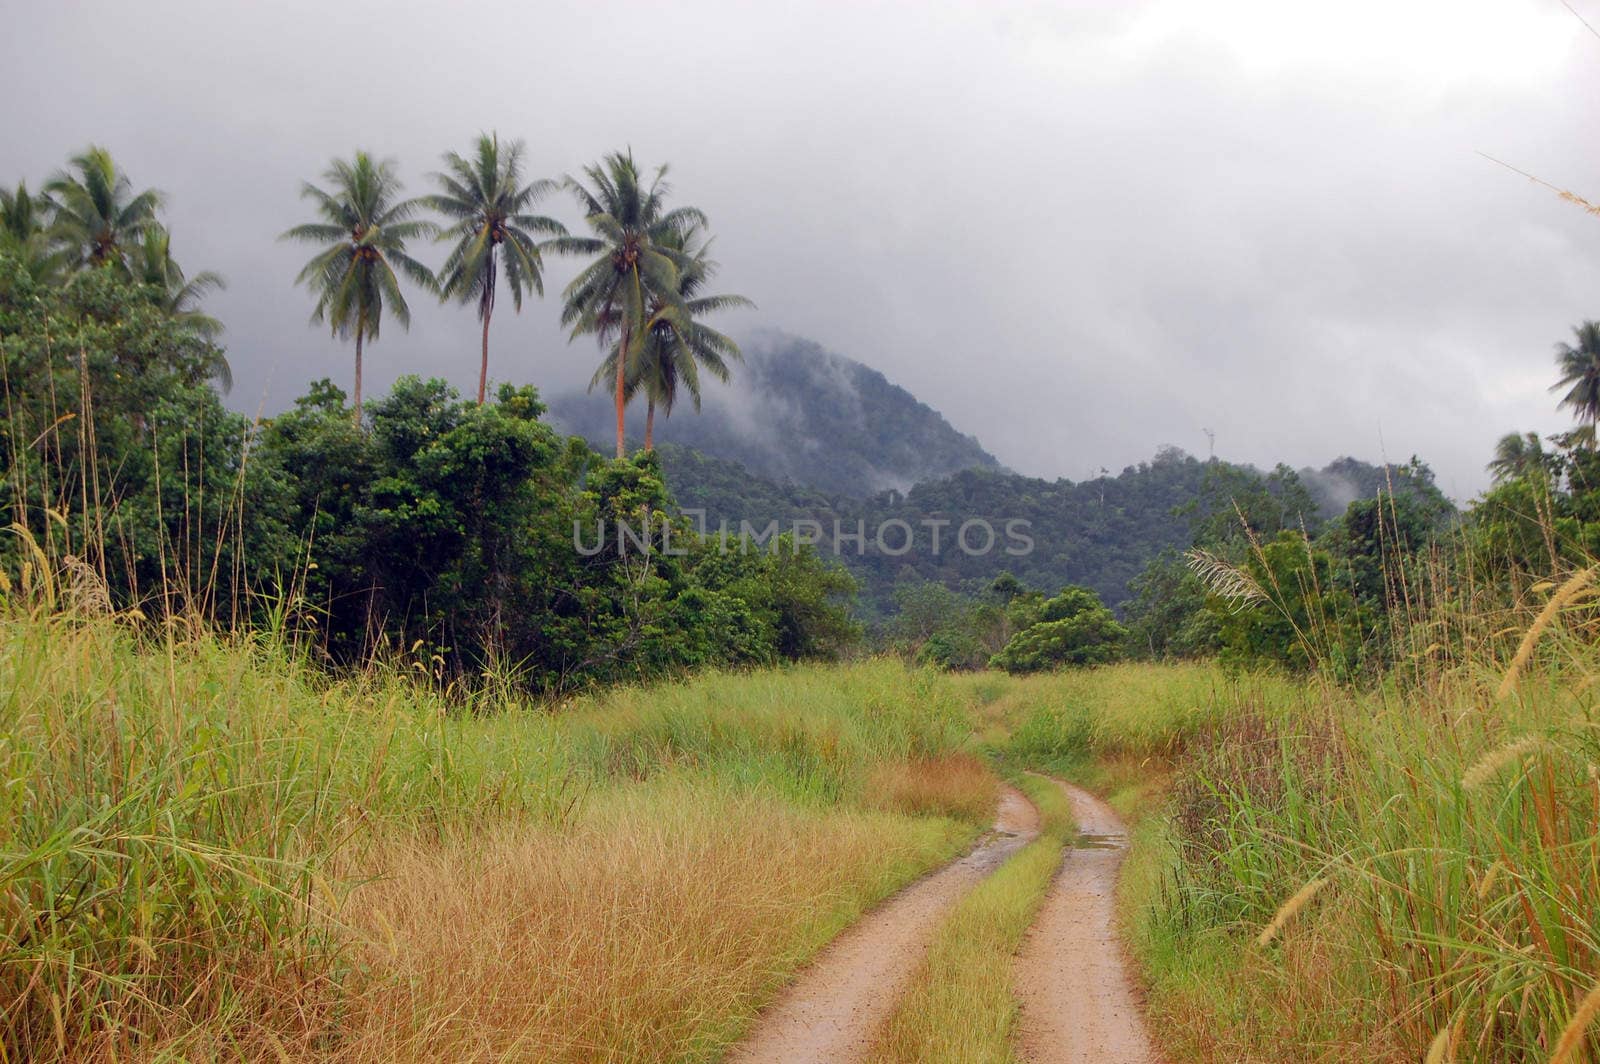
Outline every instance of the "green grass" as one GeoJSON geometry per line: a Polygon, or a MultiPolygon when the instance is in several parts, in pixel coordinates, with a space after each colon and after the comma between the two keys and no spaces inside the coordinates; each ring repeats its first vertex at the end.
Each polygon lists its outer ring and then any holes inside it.
{"type": "Polygon", "coordinates": [[[873,1064],[912,1064],[931,1060],[956,1064],[1007,1064],[1015,1059],[1012,1044],[1019,1010],[1013,992],[1013,959],[1061,863],[1065,842],[1076,830],[1064,792],[1052,781],[1028,774],[1017,781],[1041,813],[1041,834],[963,898],[936,933],[926,958],[871,1052],[873,1064]]]}
{"type": "MultiPolygon", "coordinates": [[[[1497,698],[1503,666],[1487,654],[1362,691],[1272,675],[1229,678],[1206,666],[1128,666],[1026,681],[969,680],[989,688],[979,711],[995,722],[990,743],[1013,760],[1046,763],[1111,797],[1136,826],[1118,895],[1149,990],[1155,1025],[1173,1058],[1206,1061],[1416,1061],[1432,1050],[1459,1062],[1545,1061],[1600,976],[1600,782],[1599,653],[1583,634],[1552,630],[1511,698],[1497,698]],[[1324,886],[1283,910],[1303,887],[1323,879],[1324,886]]],[[[1594,1059],[1600,1049],[1592,1030],[1581,1043],[1594,1059]]]]}
{"type": "MultiPolygon", "coordinates": [[[[333,682],[264,639],[231,641],[180,629],[143,637],[118,621],[10,613],[0,616],[0,1060],[289,1056],[293,1059],[431,1059],[529,1052],[544,1059],[588,1060],[598,1045],[709,1060],[793,968],[861,909],[960,849],[982,826],[973,797],[951,788],[911,788],[917,807],[901,809],[871,793],[875,777],[930,771],[965,744],[973,726],[957,694],[893,662],[702,675],[683,683],[601,693],[554,709],[485,696],[450,704],[394,669],[333,682]],[[540,959],[563,949],[590,992],[556,1013],[540,959]],[[453,972],[438,960],[455,941],[474,944],[453,972]],[[434,941],[446,911],[451,939],[434,941]]],[[[994,786],[970,772],[968,789],[994,786]]]]}

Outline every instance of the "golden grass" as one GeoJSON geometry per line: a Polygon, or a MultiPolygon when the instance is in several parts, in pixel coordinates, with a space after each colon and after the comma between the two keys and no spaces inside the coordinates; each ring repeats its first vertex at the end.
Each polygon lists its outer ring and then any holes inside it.
{"type": "Polygon", "coordinates": [[[954,753],[971,731],[960,700],[895,662],[700,675],[682,683],[618,690],[577,700],[561,712],[501,700],[460,707],[381,670],[335,684],[263,642],[228,642],[197,631],[146,638],[110,619],[0,615],[0,1062],[169,1060],[712,1059],[785,975],[865,906],[949,856],[988,823],[993,781],[954,753]],[[904,781],[888,806],[872,794],[872,780],[904,781]]]}
{"type": "Polygon", "coordinates": [[[607,800],[568,830],[528,827],[462,833],[440,844],[388,839],[375,845],[361,863],[384,877],[353,892],[346,916],[366,934],[367,987],[350,1001],[346,1040],[329,1058],[343,1061],[524,1060],[714,1060],[790,972],[864,909],[955,850],[967,836],[954,822],[843,810],[802,810],[773,799],[732,792],[711,793],[687,780],[672,780],[607,800]]]}
{"type": "Polygon", "coordinates": [[[866,789],[867,799],[882,808],[907,814],[948,816],[973,822],[982,822],[995,808],[998,798],[998,783],[993,773],[983,761],[971,754],[956,753],[904,762],[891,762],[878,765],[867,778],[866,789]]]}

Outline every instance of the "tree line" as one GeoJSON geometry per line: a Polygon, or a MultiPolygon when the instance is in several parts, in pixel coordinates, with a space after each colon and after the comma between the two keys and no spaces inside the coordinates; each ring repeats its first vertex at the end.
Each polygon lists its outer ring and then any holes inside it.
{"type": "MultiPolygon", "coordinates": [[[[256,422],[226,408],[219,393],[229,377],[220,324],[198,302],[221,279],[177,267],[155,189],[139,191],[103,149],[89,148],[35,194],[23,184],[6,193],[0,244],[0,527],[1,598],[38,607],[73,606],[167,626],[198,620],[243,634],[273,632],[338,668],[389,659],[445,685],[499,678],[544,694],[692,668],[834,655],[856,639],[851,578],[807,549],[728,554],[698,536],[674,506],[653,450],[610,460],[548,426],[537,391],[508,385],[464,399],[443,381],[408,377],[361,409],[332,381],[316,381],[288,412],[256,422]],[[622,523],[651,530],[650,552],[584,554],[575,549],[575,529],[622,523]]],[[[642,390],[655,408],[698,393],[701,369],[722,376],[738,349],[698,318],[741,301],[709,294],[704,214],[667,205],[662,171],[645,181],[627,152],[607,157],[570,186],[583,195],[592,235],[566,236],[527,212],[541,185],[520,179],[520,149],[486,136],[472,157],[448,157],[437,197],[400,200],[392,166],[363,155],[334,165],[325,188],[306,187],[320,220],[290,231],[320,248],[300,277],[312,289],[321,322],[359,342],[373,338],[386,316],[403,322],[405,287],[476,303],[486,330],[497,291],[538,292],[538,258],[553,247],[593,256],[568,289],[565,316],[574,334],[598,337],[603,375],[621,374],[623,402],[642,390]],[[451,242],[437,275],[407,248],[429,234],[451,242]],[[424,211],[457,217],[452,226],[430,221],[424,211]]]]}
{"type": "MultiPolygon", "coordinates": [[[[753,305],[745,297],[709,291],[719,265],[710,257],[709,219],[697,207],[669,205],[668,166],[646,173],[627,150],[609,154],[574,177],[526,180],[522,141],[502,144],[497,134],[482,134],[468,153],[445,152],[430,195],[405,198],[395,162],[360,151],[331,163],[319,184],[304,182],[300,193],[314,206],[315,219],[288,229],[282,238],[318,248],[296,278],[315,298],[311,320],[354,344],[353,417],[362,419],[364,346],[378,339],[386,317],[409,328],[408,284],[443,301],[473,306],[482,327],[478,404],[488,399],[490,324],[502,289],[519,312],[527,295],[544,295],[544,256],[551,253],[588,259],[562,294],[562,321],[572,337],[595,337],[603,354],[591,386],[614,385],[617,457],[625,456],[625,407],[642,391],[646,402],[645,448],[653,446],[655,412],[668,415],[684,395],[699,409],[702,372],[725,382],[740,354],[737,344],[705,321],[718,311],[753,305]],[[559,220],[534,212],[539,201],[558,191],[569,191],[581,208],[588,235],[571,234],[559,220]],[[448,243],[448,252],[437,271],[418,258],[416,244],[429,240],[448,243]]],[[[4,244],[41,283],[87,268],[108,268],[136,282],[160,286],[170,312],[215,337],[221,325],[198,308],[203,295],[224,285],[221,276],[209,270],[187,278],[172,256],[170,235],[157,216],[167,197],[157,189],[137,189],[105,149],[91,145],[33,195],[24,183],[0,193],[4,244]]],[[[225,390],[232,377],[225,359],[215,369],[225,390]]]]}

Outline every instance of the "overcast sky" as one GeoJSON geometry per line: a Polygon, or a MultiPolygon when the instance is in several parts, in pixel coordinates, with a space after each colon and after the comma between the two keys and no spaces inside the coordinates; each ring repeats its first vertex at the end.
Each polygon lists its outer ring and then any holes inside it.
{"type": "MultiPolygon", "coordinates": [[[[1478,154],[1483,152],[1600,201],[1600,42],[1559,0],[1284,2],[1172,0],[1094,4],[548,4],[481,0],[468,7],[406,3],[68,2],[13,11],[0,50],[8,106],[0,115],[0,179],[39,181],[90,141],[108,146],[138,184],[166,189],[176,257],[189,269],[219,269],[231,285],[210,307],[225,323],[240,410],[279,409],[322,374],[348,384],[351,352],[305,322],[311,301],[290,282],[308,252],[274,237],[306,216],[297,186],[358,146],[397,159],[409,191],[422,194],[443,150],[465,150],[479,129],[526,139],[532,176],[557,176],[627,144],[642,162],[670,161],[678,200],[705,208],[717,233],[722,285],[760,305],[725,322],[735,332],[766,326],[800,334],[885,372],[1022,473],[1077,478],[1149,457],[1160,443],[1223,456],[1258,463],[1322,464],[1338,455],[1428,459],[1457,498],[1479,491],[1493,441],[1506,430],[1565,428],[1549,394],[1553,346],[1584,316],[1600,317],[1600,222],[1478,154]]],[[[586,340],[569,345],[554,318],[572,263],[550,263],[547,300],[494,319],[491,375],[556,391],[587,381],[596,353],[586,340]]],[[[478,335],[470,309],[433,307],[419,294],[411,333],[390,326],[368,354],[370,392],[411,371],[475,385],[478,335]]],[[[558,199],[546,208],[575,227],[576,208],[558,199]]],[[[1600,0],[1571,0],[1598,27],[1600,0]]]]}

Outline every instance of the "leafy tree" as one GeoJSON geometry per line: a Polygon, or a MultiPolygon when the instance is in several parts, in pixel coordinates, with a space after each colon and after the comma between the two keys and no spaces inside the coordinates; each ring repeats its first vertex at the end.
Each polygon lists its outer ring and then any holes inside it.
{"type": "Polygon", "coordinates": [[[1198,495],[1179,510],[1190,519],[1194,543],[1211,546],[1244,543],[1251,535],[1272,536],[1283,530],[1316,528],[1318,507],[1298,473],[1282,463],[1265,476],[1252,468],[1212,460],[1205,464],[1205,476],[1198,495]]]}
{"type": "Polygon", "coordinates": [[[683,248],[685,234],[707,222],[702,212],[685,206],[668,210],[664,201],[671,187],[664,180],[668,168],[661,166],[646,185],[630,152],[613,153],[584,170],[587,185],[569,176],[564,181],[583,206],[592,237],[558,237],[551,245],[562,252],[597,256],[567,285],[562,322],[572,328],[572,336],[595,334],[604,349],[615,341],[617,352],[614,381],[617,458],[626,456],[625,413],[628,375],[652,329],[663,322],[688,332],[680,289],[680,271],[689,265],[683,248]]]}
{"type": "Polygon", "coordinates": [[[27,529],[52,556],[94,576],[114,607],[139,607],[150,615],[187,608],[231,622],[242,620],[251,578],[274,572],[285,559],[276,485],[266,468],[243,460],[251,425],[222,406],[210,383],[224,357],[214,343],[168,314],[157,293],[110,270],[80,270],[59,287],[40,286],[22,264],[0,252],[0,365],[7,388],[7,417],[0,425],[0,467],[6,471],[0,523],[27,529]]]}
{"type": "Polygon", "coordinates": [[[1158,659],[1206,657],[1220,649],[1220,633],[1216,615],[1207,609],[1207,592],[1199,578],[1174,550],[1161,552],[1129,586],[1132,598],[1123,606],[1132,652],[1158,659]]]}
{"type": "MultiPolygon", "coordinates": [[[[719,310],[754,306],[747,298],[735,295],[704,295],[701,290],[718,267],[708,256],[709,241],[702,240],[698,225],[683,233],[669,233],[665,241],[683,255],[677,291],[682,313],[672,313],[673,307],[659,296],[651,296],[649,312],[652,325],[640,349],[636,368],[626,379],[623,398],[629,402],[641,386],[647,395],[647,414],[643,445],[647,450],[654,448],[654,421],[658,405],[669,418],[681,388],[688,393],[696,411],[700,410],[702,394],[699,373],[702,367],[723,383],[731,377],[729,363],[742,357],[735,341],[704,324],[700,317],[719,310]]],[[[590,381],[590,389],[614,377],[622,353],[619,339],[590,381]]]]}
{"type": "Polygon", "coordinates": [[[448,219],[441,236],[457,241],[440,271],[440,297],[475,303],[482,326],[482,357],[477,402],[483,404],[487,394],[490,324],[502,270],[515,310],[520,311],[524,294],[530,291],[543,295],[541,243],[534,235],[566,236],[566,229],[556,220],[529,212],[533,204],[556,185],[545,179],[522,184],[521,166],[524,143],[513,141],[502,150],[497,134],[480,136],[471,159],[450,151],[444,157],[446,171],[432,176],[443,191],[427,198],[428,205],[448,219]]]}
{"type": "Polygon", "coordinates": [[[155,223],[155,213],[165,200],[163,194],[154,188],[135,193],[130,179],[118,169],[108,151],[94,145],[70,160],[70,169],[59,171],[44,185],[52,213],[52,234],[75,266],[124,266],[129,244],[155,223]]]}
{"type": "Polygon", "coordinates": [[[1576,344],[1561,343],[1557,345],[1556,363],[1561,376],[1551,391],[1566,390],[1558,405],[1569,408],[1582,426],[1588,429],[1591,447],[1596,420],[1600,418],[1600,322],[1586,321],[1573,329],[1576,344]]]}
{"type": "MultiPolygon", "coordinates": [[[[165,228],[155,225],[146,229],[129,257],[129,271],[135,282],[154,287],[160,294],[160,304],[174,321],[209,340],[216,340],[223,331],[222,323],[201,310],[198,304],[206,293],[227,287],[225,280],[214,271],[203,271],[188,278],[170,254],[170,235],[165,228]]],[[[225,358],[218,358],[216,378],[224,393],[232,389],[231,369],[225,358]]]]}
{"type": "Polygon", "coordinates": [[[429,269],[406,253],[407,240],[435,235],[434,224],[415,218],[423,201],[399,198],[401,186],[392,160],[375,161],[368,153],[358,151],[350,161],[335,160],[323,176],[332,189],[326,190],[305,182],[301,196],[314,202],[319,220],[289,229],[281,238],[324,247],[301,270],[295,281],[308,287],[317,299],[310,321],[329,324],[334,336],[355,338],[353,415],[361,421],[363,342],[378,339],[385,306],[404,327],[409,329],[410,313],[395,268],[427,291],[437,291],[437,283],[429,269]]]}
{"type": "Polygon", "coordinates": [[[992,666],[1016,673],[1038,672],[1069,666],[1081,666],[1108,663],[1119,658],[1128,634],[1091,589],[1070,586],[1039,606],[1036,621],[1020,630],[991,661],[992,666]]]}

